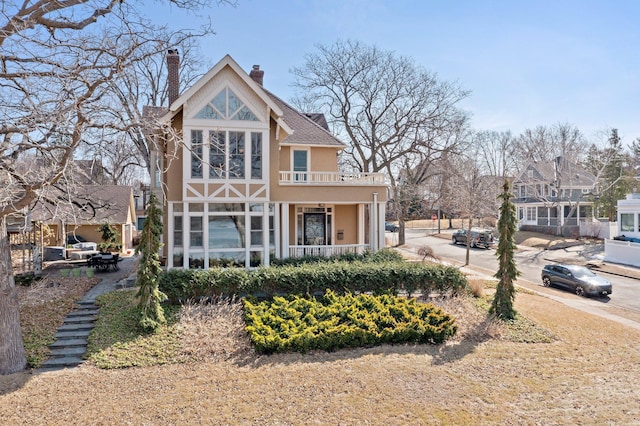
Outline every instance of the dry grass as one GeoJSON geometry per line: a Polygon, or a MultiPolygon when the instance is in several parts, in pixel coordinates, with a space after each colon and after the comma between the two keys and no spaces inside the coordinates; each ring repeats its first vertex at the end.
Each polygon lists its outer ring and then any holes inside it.
{"type": "Polygon", "coordinates": [[[558,340],[551,344],[514,343],[500,338],[500,325],[487,321],[479,311],[467,308],[468,299],[440,301],[447,311],[456,315],[460,329],[455,339],[443,345],[408,345],[337,351],[333,353],[285,354],[258,356],[246,347],[246,339],[239,330],[237,305],[196,306],[185,310],[183,331],[191,343],[186,350],[202,362],[154,367],[104,371],[86,365],[76,369],[35,375],[17,374],[0,378],[0,416],[5,424],[254,424],[269,425],[298,424],[605,424],[640,424],[640,370],[639,331],[578,311],[537,295],[519,293],[515,302],[518,311],[553,332],[558,340]]]}

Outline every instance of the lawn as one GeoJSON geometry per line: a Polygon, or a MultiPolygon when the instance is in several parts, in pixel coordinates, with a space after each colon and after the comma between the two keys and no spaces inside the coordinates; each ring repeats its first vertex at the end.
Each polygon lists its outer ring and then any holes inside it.
{"type": "Polygon", "coordinates": [[[553,343],[523,343],[509,339],[502,329],[486,319],[479,310],[470,308],[468,299],[453,301],[444,309],[456,316],[460,328],[456,338],[443,345],[400,345],[304,354],[293,353],[259,356],[247,344],[239,323],[233,321],[240,314],[227,304],[192,308],[180,331],[185,337],[178,352],[186,356],[178,363],[159,366],[102,370],[89,363],[75,369],[38,374],[23,373],[0,377],[0,419],[9,424],[319,424],[640,424],[640,349],[640,331],[571,308],[539,295],[519,291],[515,307],[532,323],[554,335],[553,343]]]}

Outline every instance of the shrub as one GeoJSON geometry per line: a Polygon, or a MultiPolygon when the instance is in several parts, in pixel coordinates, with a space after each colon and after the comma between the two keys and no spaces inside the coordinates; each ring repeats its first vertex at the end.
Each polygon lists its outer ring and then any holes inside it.
{"type": "Polygon", "coordinates": [[[316,299],[297,296],[283,297],[274,297],[273,301],[256,302],[249,299],[243,299],[245,321],[250,338],[258,352],[267,353],[290,351],[304,352],[315,349],[331,351],[340,348],[370,346],[388,343],[441,343],[456,333],[457,327],[453,318],[431,304],[421,304],[412,299],[399,298],[391,295],[372,296],[347,294],[340,296],[329,290],[321,297],[316,299]]]}
{"type": "Polygon", "coordinates": [[[468,284],[465,276],[456,267],[437,264],[424,264],[400,262],[336,262],[328,264],[303,264],[299,266],[264,267],[252,271],[236,268],[213,268],[206,270],[171,270],[162,274],[159,281],[159,288],[173,303],[217,296],[252,295],[270,298],[276,295],[295,294],[299,295],[314,294],[321,294],[328,289],[340,294],[349,293],[397,294],[403,291],[410,295],[420,292],[424,294],[437,293],[443,295],[456,295],[468,291],[468,284]]]}

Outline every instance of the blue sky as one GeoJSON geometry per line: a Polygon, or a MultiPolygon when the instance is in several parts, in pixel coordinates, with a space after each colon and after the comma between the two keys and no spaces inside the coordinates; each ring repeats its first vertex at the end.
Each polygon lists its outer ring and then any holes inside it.
{"type": "MultiPolygon", "coordinates": [[[[413,58],[416,63],[438,74],[440,79],[457,82],[472,94],[461,106],[472,113],[472,127],[478,130],[510,130],[515,134],[538,125],[552,125],[562,122],[577,126],[590,141],[602,141],[602,131],[616,127],[626,144],[640,136],[640,0],[601,1],[580,0],[488,1],[425,0],[421,1],[343,0],[238,0],[238,7],[213,6],[209,11],[216,34],[203,41],[204,59],[212,65],[228,53],[248,72],[255,63],[265,71],[264,86],[285,100],[293,96],[291,68],[304,65],[304,54],[315,52],[317,44],[331,45],[335,40],[350,38],[413,58]]],[[[149,16],[158,23],[165,21],[175,28],[193,26],[197,19],[174,10],[171,16],[149,16]]]]}

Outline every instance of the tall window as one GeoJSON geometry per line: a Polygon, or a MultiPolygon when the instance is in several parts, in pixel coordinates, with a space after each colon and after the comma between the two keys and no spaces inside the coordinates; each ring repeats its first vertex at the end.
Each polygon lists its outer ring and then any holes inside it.
{"type": "Polygon", "coordinates": [[[536,207],[527,207],[526,210],[527,217],[527,221],[535,221],[536,219],[536,207]]]}
{"type": "Polygon", "coordinates": [[[262,179],[262,133],[251,132],[251,179],[262,179]]]}
{"type": "Polygon", "coordinates": [[[203,178],[203,173],[202,169],[203,167],[202,159],[203,151],[203,130],[191,130],[191,178],[203,178]]]}
{"type": "Polygon", "coordinates": [[[233,179],[241,179],[245,177],[245,132],[228,132],[229,136],[229,177],[233,179]]]}
{"type": "Polygon", "coordinates": [[[225,151],[226,139],[226,135],[224,131],[209,131],[209,178],[226,178],[226,156],[225,151]]]}
{"type": "Polygon", "coordinates": [[[190,247],[203,247],[203,218],[200,216],[190,216],[190,247]]]}
{"type": "Polygon", "coordinates": [[[293,168],[295,180],[307,180],[307,171],[308,151],[304,150],[293,150],[293,168]]]}

